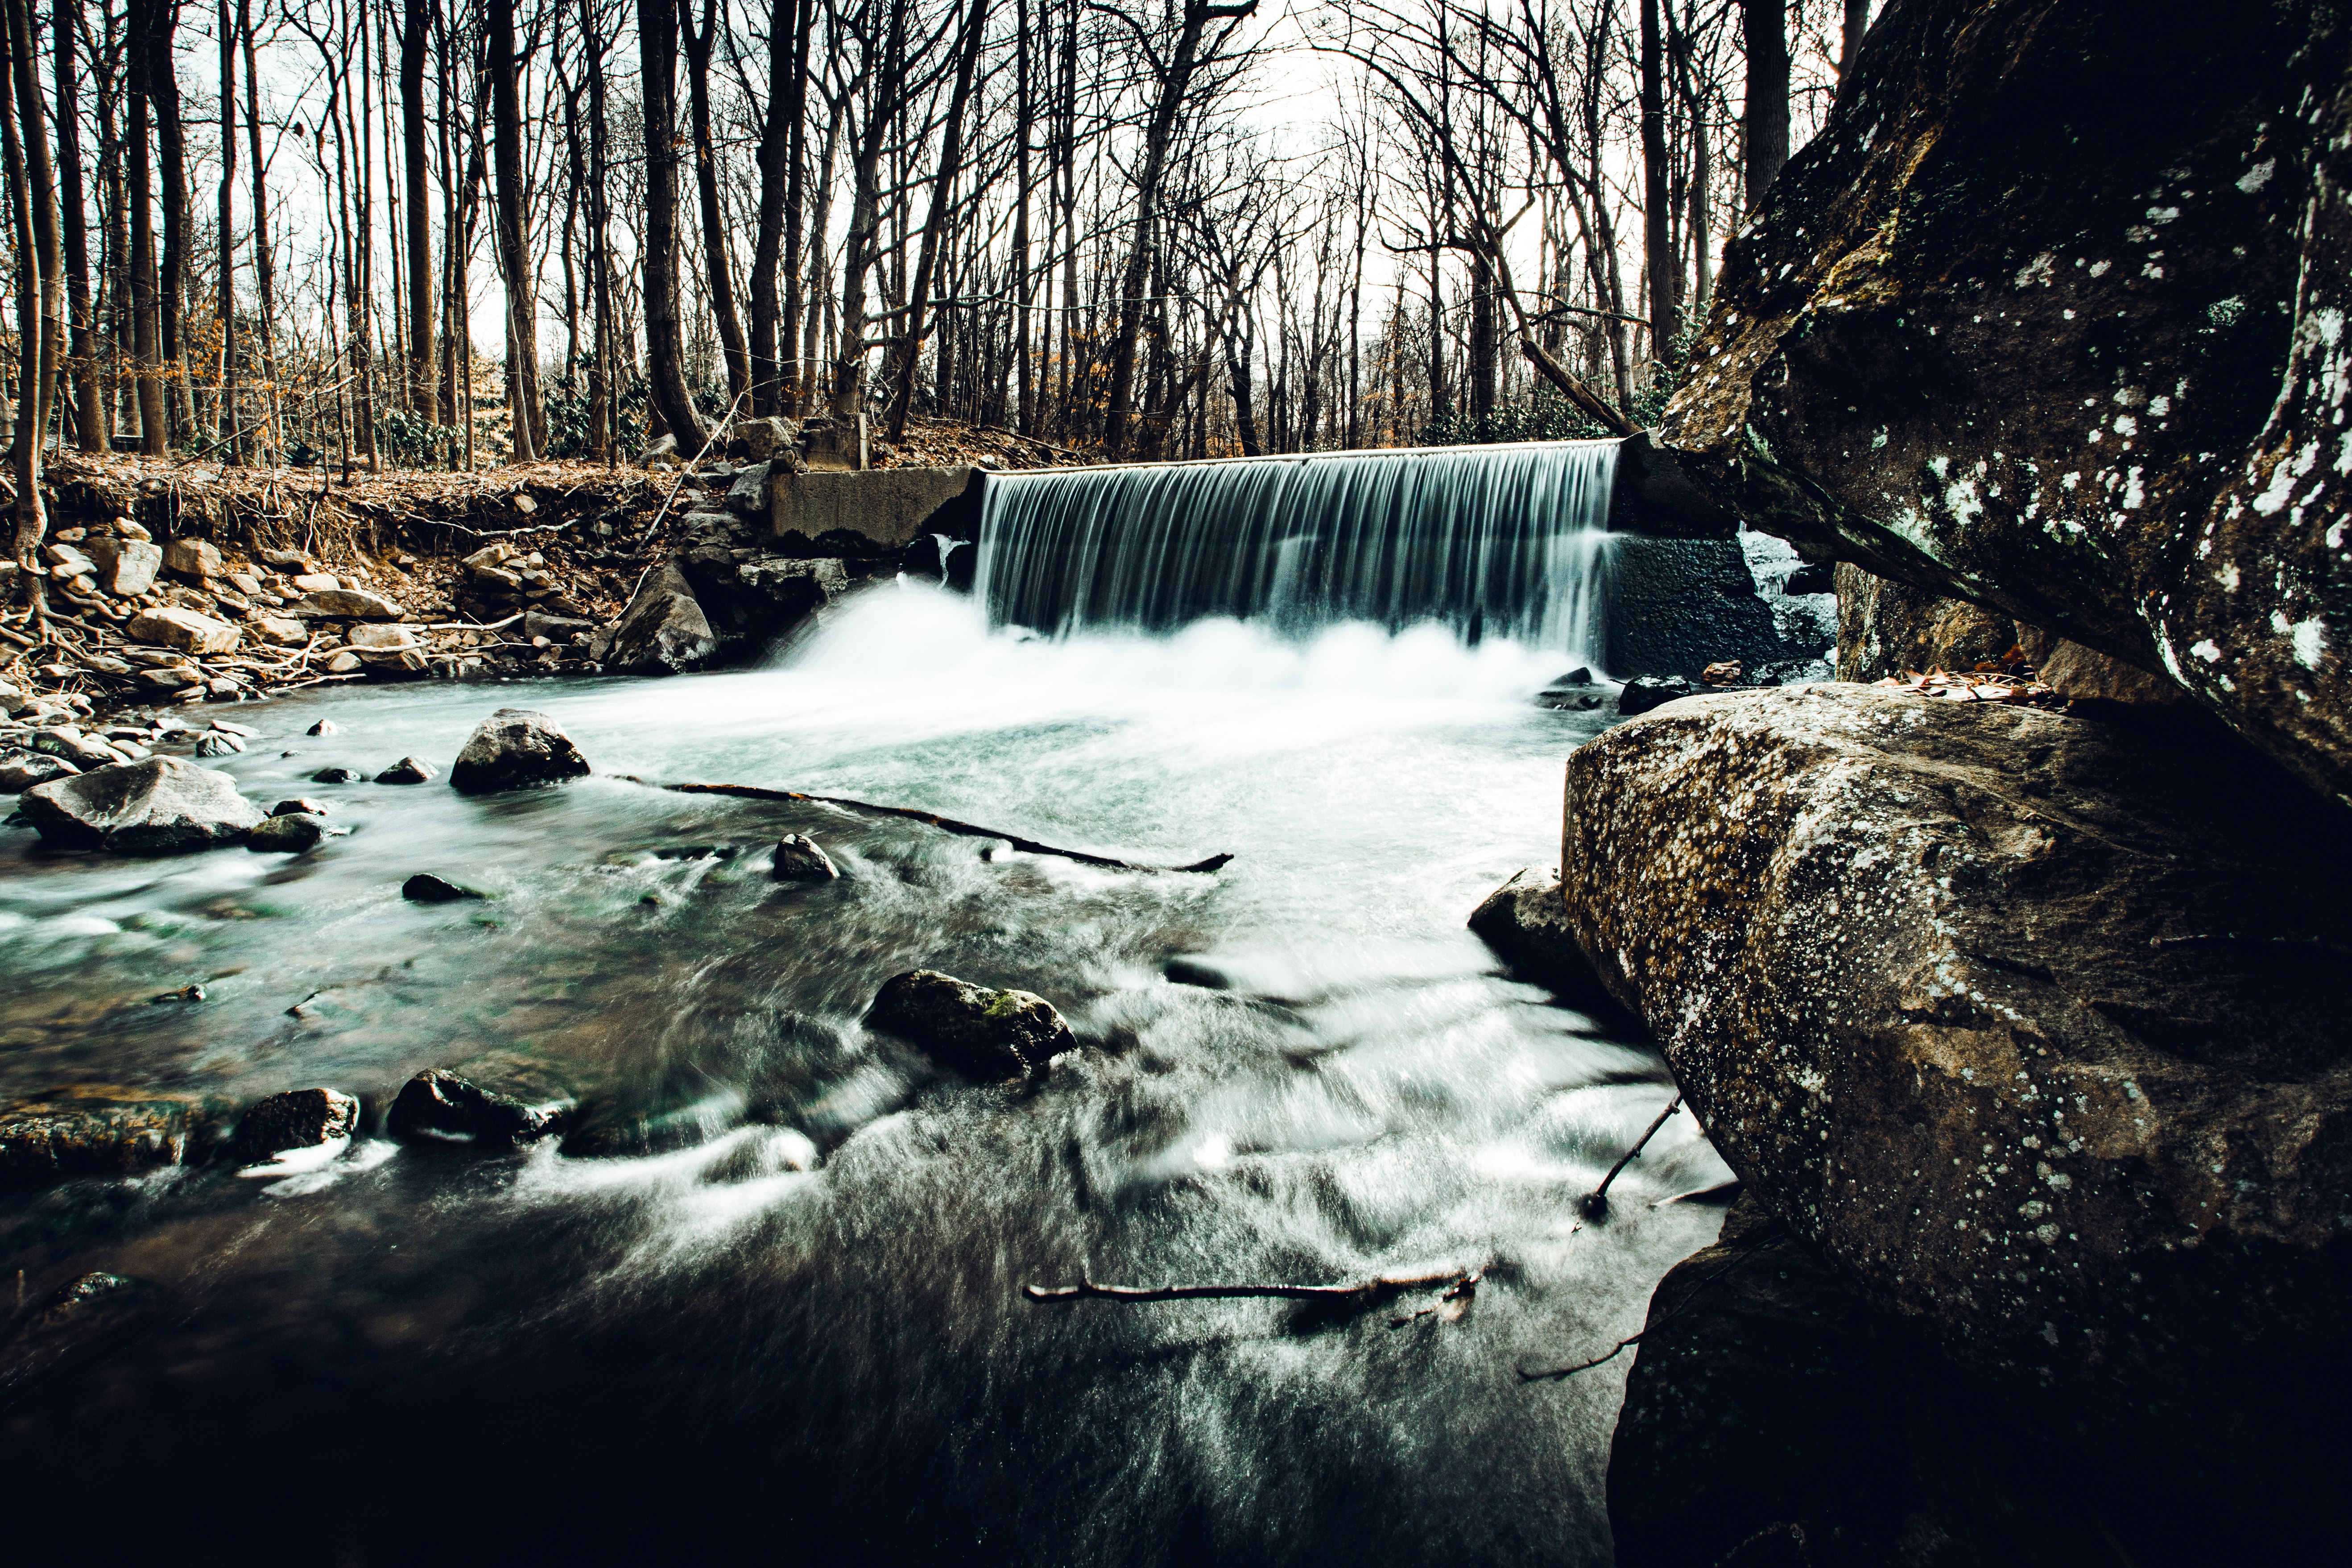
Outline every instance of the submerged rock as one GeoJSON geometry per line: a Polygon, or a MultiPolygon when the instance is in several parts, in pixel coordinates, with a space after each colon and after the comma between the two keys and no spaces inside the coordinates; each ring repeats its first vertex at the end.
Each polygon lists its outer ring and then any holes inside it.
{"type": "Polygon", "coordinates": [[[1692,695],[1696,689],[1690,680],[1681,676],[1638,676],[1628,681],[1619,694],[1618,710],[1621,715],[1630,717],[1648,712],[1667,703],[1692,695]]]}
{"type": "Polygon", "coordinates": [[[86,1272],[55,1292],[40,1309],[21,1322],[0,1347],[0,1394],[16,1392],[72,1363],[84,1363],[112,1352],[131,1337],[151,1327],[163,1302],[162,1292],[147,1282],[109,1272],[86,1272]]]}
{"type": "Polygon", "coordinates": [[[362,782],[364,775],[355,770],[345,767],[325,767],[310,775],[310,782],[331,784],[348,784],[362,782]]]}
{"type": "Polygon", "coordinates": [[[315,722],[305,731],[306,734],[311,736],[325,736],[340,732],[341,727],[330,720],[322,719],[315,722]]]}
{"type": "Polygon", "coordinates": [[[327,1088],[313,1088],[274,1094],[247,1108],[233,1135],[228,1156],[237,1164],[252,1164],[288,1151],[315,1148],[352,1136],[357,1131],[361,1102],[354,1098],[327,1088]]]}
{"type": "Polygon", "coordinates": [[[409,755],[375,775],[374,782],[381,784],[415,784],[428,782],[438,774],[429,763],[409,755]]]}
{"type": "Polygon", "coordinates": [[[20,809],[46,840],[70,847],[97,848],[118,854],[169,854],[242,841],[266,816],[259,806],[240,795],[231,776],[175,757],[157,756],[37,784],[24,793],[20,809]]]}
{"type": "Polygon", "coordinates": [[[590,773],[592,768],[565,732],[548,715],[529,710],[501,708],[476,727],[453,765],[449,784],[463,794],[487,794],[560,781],[590,773]]]}
{"type": "Polygon", "coordinates": [[[1486,898],[1469,917],[1467,927],[1489,944],[1517,978],[1546,987],[1570,1005],[1614,1025],[1639,1026],[1638,1021],[1612,995],[1576,942],[1557,874],[1527,867],[1486,898]]]}
{"type": "Polygon", "coordinates": [[[804,835],[786,835],[779,842],[774,852],[772,873],[775,880],[820,880],[836,879],[840,873],[821,847],[804,835]]]}
{"type": "Polygon", "coordinates": [[[560,1129],[562,1120],[560,1110],[531,1106],[512,1096],[480,1088],[467,1079],[442,1068],[417,1073],[403,1089],[387,1115],[386,1131],[394,1138],[412,1142],[473,1142],[486,1145],[512,1146],[532,1142],[560,1129]]]}
{"type": "Polygon", "coordinates": [[[1925,700],[1884,689],[1821,685],[1691,700],[1605,733],[1571,755],[1562,882],[1570,931],[1611,991],[1646,1020],[1721,1154],[1758,1196],[1875,1303],[1917,1321],[1967,1364],[2051,1392],[2095,1443],[2134,1443],[2149,1476],[2282,1464],[2278,1434],[2308,1426],[2295,1388],[2352,1374],[2338,1321],[2352,1244],[2342,1221],[2352,1125],[2340,1112],[2352,1053],[2352,867],[2331,808],[2242,749],[2169,747],[2139,730],[2020,708],[1925,700]]]}
{"type": "Polygon", "coordinates": [[[447,880],[433,874],[420,873],[408,878],[402,886],[402,897],[407,900],[425,903],[439,903],[486,899],[485,893],[447,880]]]}
{"type": "Polygon", "coordinates": [[[257,853],[279,852],[299,854],[312,848],[332,830],[320,817],[304,812],[273,814],[254,827],[247,838],[247,848],[257,853]]]}
{"type": "Polygon", "coordinates": [[[1054,1055],[1076,1048],[1076,1043],[1058,1010],[1042,997],[1023,990],[982,988],[937,971],[919,970],[894,977],[884,984],[866,1019],[866,1026],[904,1038],[945,1066],[976,1079],[997,1081],[1043,1075],[1054,1055]]]}
{"type": "Polygon", "coordinates": [[[663,674],[680,672],[697,668],[717,649],[717,639],[685,575],[674,563],[647,576],[615,626],[604,662],[622,673],[663,674]]]}

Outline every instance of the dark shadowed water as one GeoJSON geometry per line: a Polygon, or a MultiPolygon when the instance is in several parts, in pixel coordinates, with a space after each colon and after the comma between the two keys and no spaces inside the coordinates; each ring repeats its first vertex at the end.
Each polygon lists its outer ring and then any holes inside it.
{"type": "Polygon", "coordinates": [[[184,1561],[917,1561],[1043,1563],[1606,1563],[1603,1472],[1627,1357],[1566,1381],[1524,1383],[1516,1371],[1586,1359],[1636,1331],[1658,1275],[1714,1236],[1718,1210],[1664,1200],[1727,1175],[1683,1117],[1620,1180],[1612,1220],[1581,1226],[1573,1205],[1671,1095],[1661,1062],[1500,973],[1463,919],[1513,870],[1556,858],[1562,760],[1599,721],[1528,704],[1563,660],[1438,629],[1336,626],[1302,643],[1215,621],[1172,635],[1036,641],[987,631],[968,601],[887,584],[853,602],[777,669],[676,679],[323,692],[236,710],[265,737],[225,765],[257,800],[312,795],[352,832],[297,860],[233,850],[155,862],[43,856],[23,828],[0,830],[0,1097],[110,1083],[226,1100],[320,1083],[384,1104],[422,1067],[460,1066],[574,1099],[612,1154],[437,1155],[364,1136],[331,1164],[271,1182],[215,1166],[0,1199],[0,1267],[26,1310],[91,1269],[135,1279],[116,1332],[46,1368],[5,1360],[0,1441],[13,1540],[184,1561]],[[1044,993],[1087,1046],[1035,1091],[961,1085],[858,1022],[882,980],[918,964],[1044,993]],[[598,768],[563,788],[474,801],[446,788],[308,784],[330,763],[373,772],[411,752],[445,769],[473,722],[509,701],[550,711],[598,768]],[[1444,1263],[1489,1267],[1468,1312],[1451,1318],[1426,1293],[1339,1318],[1274,1301],[1032,1305],[1024,1282],[1332,1281],[1444,1263]],[[1055,843],[1160,863],[1235,856],[1213,876],[1108,871],[820,806],[677,795],[619,776],[772,785],[923,807],[1055,843]],[[786,831],[816,837],[845,873],[821,887],[772,882],[767,850],[786,831]],[[490,891],[484,903],[406,904],[401,880],[426,869],[490,891]],[[202,1004],[149,1001],[198,982],[202,1004]]]}

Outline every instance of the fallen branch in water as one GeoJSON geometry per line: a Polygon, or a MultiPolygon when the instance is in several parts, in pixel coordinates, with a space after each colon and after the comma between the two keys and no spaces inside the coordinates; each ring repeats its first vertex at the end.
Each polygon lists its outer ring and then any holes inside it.
{"type": "Polygon", "coordinates": [[[1103,1285],[1086,1279],[1076,1285],[1052,1287],[1024,1285],[1023,1294],[1032,1301],[1052,1304],[1091,1299],[1134,1302],[1206,1299],[1243,1299],[1264,1298],[1331,1301],[1372,1301],[1413,1290],[1446,1287],[1446,1299],[1469,1296],[1484,1278],[1485,1267],[1471,1268],[1457,1268],[1409,1276],[1387,1275],[1348,1283],[1326,1285],[1254,1284],[1150,1287],[1103,1285]]]}
{"type": "Polygon", "coordinates": [[[650,784],[650,781],[622,774],[629,781],[677,793],[716,795],[760,800],[823,804],[920,822],[954,835],[1003,840],[1022,852],[1051,856],[1100,868],[1134,871],[1203,873],[1218,870],[1234,857],[1221,853],[1188,865],[1167,867],[1133,863],[1086,852],[1061,848],[1004,832],[916,809],[885,805],[845,798],[744,785],[694,784],[650,784]]]}
{"type": "Polygon", "coordinates": [[[1608,1209],[1607,1190],[1616,1177],[1681,1107],[1682,1098],[1678,1092],[1649,1126],[1639,1140],[1610,1169],[1595,1190],[1579,1200],[1579,1210],[1587,1219],[1605,1218],[1608,1209]]]}

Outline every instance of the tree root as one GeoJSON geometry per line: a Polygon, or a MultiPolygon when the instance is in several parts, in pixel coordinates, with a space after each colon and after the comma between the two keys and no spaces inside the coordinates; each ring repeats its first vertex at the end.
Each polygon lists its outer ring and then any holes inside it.
{"type": "Polygon", "coordinates": [[[1019,836],[916,809],[878,805],[852,799],[745,785],[697,784],[650,784],[650,781],[622,774],[630,781],[677,793],[715,795],[752,799],[830,805],[857,811],[921,822],[954,835],[1003,840],[1021,852],[1049,856],[1105,868],[1148,872],[1204,873],[1218,870],[1234,858],[1231,854],[1218,854],[1190,865],[1155,866],[1054,847],[1019,836]]]}

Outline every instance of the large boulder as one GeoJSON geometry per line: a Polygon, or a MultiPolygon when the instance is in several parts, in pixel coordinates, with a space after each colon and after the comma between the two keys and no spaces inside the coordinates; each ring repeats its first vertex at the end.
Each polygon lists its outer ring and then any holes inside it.
{"type": "Polygon", "coordinates": [[[289,1152],[318,1150],[349,1140],[357,1131],[361,1108],[357,1099],[323,1087],[285,1091],[265,1098],[247,1109],[236,1127],[229,1151],[230,1158],[239,1164],[256,1164],[289,1152]]]}
{"type": "Polygon", "coordinates": [[[937,971],[919,970],[894,977],[883,985],[865,1021],[869,1027],[907,1040],[946,1067],[978,1080],[999,1081],[1043,1076],[1054,1056],[1076,1047],[1076,1041],[1058,1010],[1037,994],[1018,989],[992,989],[972,984],[937,971]]]}
{"type": "Polygon", "coordinates": [[[2352,1234],[2342,1221],[2352,1187],[2352,860],[2337,812],[2240,744],[2183,748],[2160,731],[1997,704],[1932,700],[1885,689],[1829,684],[1688,700],[1603,733],[1570,759],[1562,892],[1578,947],[1655,1036],[1717,1149],[1756,1194],[1874,1302],[1919,1323],[1963,1363],[2074,1400],[2066,1417],[2105,1442],[2163,1434],[2153,1466],[2175,1476],[2281,1462],[2281,1436],[2304,1426],[2315,1388],[2352,1388],[2339,1310],[2352,1281],[2352,1234]]]}
{"type": "Polygon", "coordinates": [[[476,727],[451,768],[450,784],[463,794],[487,794],[560,781],[590,773],[590,765],[568,736],[548,715],[531,710],[503,707],[476,727]]]}
{"type": "Polygon", "coordinates": [[[173,756],[156,756],[37,784],[24,793],[19,809],[45,840],[69,847],[96,848],[121,854],[167,854],[240,842],[267,817],[263,808],[240,795],[234,778],[173,756]]]}
{"type": "Polygon", "coordinates": [[[77,1085],[18,1102],[0,1110],[0,1188],[30,1186],[79,1177],[131,1175],[183,1163],[207,1120],[204,1107],[188,1100],[101,1085],[77,1085]]]}
{"type": "Polygon", "coordinates": [[[1709,321],[1660,434],[1696,488],[1759,528],[1938,595],[1968,599],[2151,672],[2162,671],[2311,784],[2352,800],[2352,558],[2342,548],[2348,495],[2339,450],[2352,345],[2352,25],[2340,5],[2238,7],[2217,49],[2213,7],[2183,0],[1894,0],[1876,22],[1821,132],[1777,178],[1758,217],[1728,248],[1709,321]]]}
{"type": "Polygon", "coordinates": [[[697,668],[717,650],[717,638],[684,574],[676,563],[667,563],[657,573],[648,574],[614,628],[604,663],[624,673],[661,674],[680,672],[697,668]]]}

